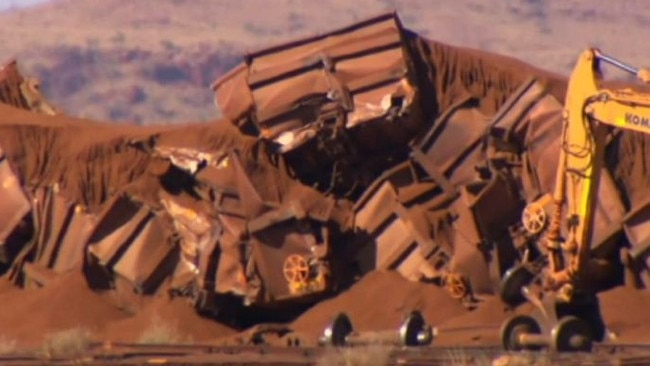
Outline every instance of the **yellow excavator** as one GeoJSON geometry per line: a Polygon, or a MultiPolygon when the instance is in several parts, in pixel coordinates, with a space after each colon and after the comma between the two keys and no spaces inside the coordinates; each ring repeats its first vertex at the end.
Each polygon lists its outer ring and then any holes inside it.
{"type": "Polygon", "coordinates": [[[608,134],[616,127],[650,134],[650,94],[637,93],[631,89],[608,89],[602,87],[601,62],[606,62],[634,75],[644,83],[650,83],[650,71],[634,68],[593,48],[584,51],[580,56],[569,80],[563,115],[562,142],[553,194],[529,205],[523,215],[524,225],[539,230],[542,223],[535,214],[551,199],[552,209],[549,224],[541,243],[545,255],[541,256],[543,267],[521,266],[504,276],[508,289],[516,288],[522,298],[535,305],[539,316],[518,315],[507,320],[501,327],[501,343],[506,350],[540,349],[546,347],[559,351],[590,351],[594,341],[604,340],[605,328],[600,312],[595,288],[612,263],[592,257],[591,249],[595,206],[608,134]]]}

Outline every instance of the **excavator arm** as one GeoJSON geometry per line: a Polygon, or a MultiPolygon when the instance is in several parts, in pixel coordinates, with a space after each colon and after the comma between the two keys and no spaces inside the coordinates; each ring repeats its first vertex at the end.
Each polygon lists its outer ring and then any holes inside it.
{"type": "Polygon", "coordinates": [[[600,61],[604,61],[636,75],[643,82],[650,83],[650,74],[647,70],[633,68],[594,49],[588,49],[581,54],[569,81],[563,118],[562,143],[553,196],[554,204],[550,226],[545,239],[549,260],[549,270],[546,283],[550,288],[557,290],[563,288],[570,294],[577,283],[588,283],[595,269],[590,260],[591,243],[593,236],[594,211],[601,171],[604,164],[604,155],[608,131],[613,127],[641,132],[650,133],[650,94],[642,94],[629,89],[609,90],[601,87],[600,61]],[[566,238],[561,235],[562,223],[566,226],[566,238]]]}
{"type": "MultiPolygon", "coordinates": [[[[605,88],[601,83],[600,62],[607,62],[634,74],[645,83],[650,82],[650,72],[633,68],[594,49],[588,49],[581,54],[570,78],[564,107],[560,154],[552,200],[551,222],[541,244],[547,247],[547,255],[530,262],[526,254],[522,264],[511,269],[505,274],[501,295],[511,306],[519,301],[510,289],[519,288],[521,295],[538,309],[541,316],[517,315],[503,322],[500,333],[503,346],[507,350],[538,349],[547,345],[557,351],[590,351],[594,340],[605,340],[606,331],[596,294],[598,285],[611,276],[612,265],[610,261],[595,258],[592,253],[594,214],[608,135],[613,129],[626,129],[650,134],[650,93],[645,94],[629,89],[605,88]],[[538,275],[542,275],[543,287],[539,286],[538,275]]],[[[540,233],[546,226],[544,207],[549,203],[547,194],[527,207],[522,216],[524,227],[533,235],[540,233]]]]}

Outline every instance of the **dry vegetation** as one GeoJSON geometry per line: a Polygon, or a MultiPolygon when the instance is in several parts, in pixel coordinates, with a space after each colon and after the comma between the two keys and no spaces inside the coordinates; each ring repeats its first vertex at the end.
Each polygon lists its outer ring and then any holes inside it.
{"type": "Polygon", "coordinates": [[[44,342],[42,351],[44,356],[48,358],[61,358],[72,359],[82,356],[88,349],[92,341],[92,335],[89,330],[81,327],[65,330],[54,333],[47,336],[44,342]]]}
{"type": "Polygon", "coordinates": [[[552,364],[547,354],[543,353],[525,353],[527,354],[505,355],[500,357],[494,360],[490,365],[494,366],[551,366],[552,364]]]}
{"type": "MultiPolygon", "coordinates": [[[[449,366],[468,366],[472,365],[481,366],[496,366],[488,355],[480,355],[479,356],[471,355],[464,350],[459,348],[448,351],[449,366]]],[[[503,365],[499,364],[499,366],[510,366],[510,364],[503,365]]]]}
{"type": "Polygon", "coordinates": [[[386,345],[376,344],[369,344],[369,346],[349,348],[332,348],[326,351],[318,360],[316,366],[384,366],[389,365],[391,361],[390,357],[392,351],[392,347],[386,345]]]}
{"type": "Polygon", "coordinates": [[[192,339],[190,338],[185,339],[181,337],[175,325],[164,319],[156,315],[154,315],[148,327],[143,330],[138,339],[138,343],[145,344],[171,344],[186,343],[184,344],[192,343],[192,339]]]}
{"type": "Polygon", "coordinates": [[[0,355],[10,354],[16,350],[16,347],[17,343],[15,340],[7,338],[7,336],[3,335],[1,336],[0,337],[0,355]]]}
{"type": "Polygon", "coordinates": [[[612,1],[608,0],[579,1],[521,0],[475,0],[453,1],[409,0],[361,0],[352,2],[337,0],[307,1],[297,0],[274,0],[270,7],[265,0],[156,0],[153,8],[150,1],[106,0],[52,0],[45,4],[22,10],[1,13],[3,45],[0,59],[18,56],[26,72],[39,75],[50,98],[71,113],[98,119],[130,120],[138,122],[208,120],[218,115],[211,101],[210,82],[239,61],[239,54],[253,49],[345,25],[389,9],[397,9],[405,25],[429,38],[443,42],[497,52],[517,57],[547,69],[565,73],[572,67],[575,57],[585,46],[596,45],[634,64],[648,66],[641,42],[650,32],[650,9],[643,0],[612,1]]]}

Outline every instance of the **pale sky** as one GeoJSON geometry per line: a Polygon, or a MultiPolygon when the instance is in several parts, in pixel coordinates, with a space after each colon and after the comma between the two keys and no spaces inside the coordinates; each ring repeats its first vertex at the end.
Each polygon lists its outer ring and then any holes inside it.
{"type": "Polygon", "coordinates": [[[14,7],[23,7],[40,3],[48,1],[49,0],[0,0],[0,11],[6,10],[11,8],[14,7]]]}

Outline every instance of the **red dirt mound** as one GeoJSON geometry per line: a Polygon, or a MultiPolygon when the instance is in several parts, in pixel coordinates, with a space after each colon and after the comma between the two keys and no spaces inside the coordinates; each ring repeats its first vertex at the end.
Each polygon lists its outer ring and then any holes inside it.
{"type": "Polygon", "coordinates": [[[619,287],[612,290],[600,294],[600,300],[601,312],[608,329],[615,334],[620,341],[625,342],[636,342],[643,343],[650,342],[650,332],[647,331],[650,324],[650,293],[646,290],[640,290],[629,287],[619,287]]]}
{"type": "Polygon", "coordinates": [[[420,310],[429,324],[436,325],[450,318],[464,314],[468,311],[458,302],[454,300],[442,289],[434,285],[413,282],[409,281],[396,272],[381,272],[377,271],[368,274],[348,290],[334,298],[317,304],[292,323],[291,328],[296,331],[309,337],[321,335],[323,330],[339,312],[346,312],[351,319],[356,330],[364,331],[374,331],[392,329],[397,329],[409,311],[420,310]]]}
{"type": "Polygon", "coordinates": [[[39,289],[19,289],[4,279],[0,281],[0,336],[10,341],[16,341],[19,347],[39,347],[48,335],[57,332],[77,328],[89,330],[96,341],[117,341],[136,342],[144,339],[165,341],[165,339],[178,342],[199,342],[230,335],[235,331],[213,320],[201,318],[189,303],[177,299],[171,300],[163,296],[141,297],[139,303],[126,310],[121,310],[117,307],[113,293],[107,292],[101,293],[93,292],[87,285],[81,273],[74,272],[63,275],[39,289]]]}
{"type": "Polygon", "coordinates": [[[515,310],[509,309],[497,296],[485,298],[479,306],[473,311],[457,317],[448,319],[438,325],[438,333],[435,343],[442,346],[449,345],[491,345],[499,343],[499,330],[503,322],[507,319],[516,314],[525,314],[529,313],[533,310],[531,305],[525,304],[519,307],[515,310]]]}
{"type": "Polygon", "coordinates": [[[165,296],[157,296],[153,298],[141,298],[141,302],[137,307],[136,312],[133,316],[113,322],[106,327],[106,332],[101,336],[105,340],[129,342],[153,341],[157,339],[161,341],[169,340],[179,342],[202,342],[234,334],[235,330],[213,320],[201,317],[190,304],[181,299],[170,299],[165,296]]]}
{"type": "MultiPolygon", "coordinates": [[[[437,345],[499,344],[499,329],[503,321],[516,314],[528,314],[533,312],[534,308],[529,304],[525,304],[513,311],[507,310],[498,298],[493,298],[486,301],[474,311],[451,319],[439,325],[439,335],[436,341],[437,345]]],[[[614,333],[619,342],[643,343],[650,342],[650,333],[646,330],[650,322],[650,314],[647,310],[650,306],[650,292],[626,287],[618,287],[599,294],[602,316],[609,331],[614,333]]]]}
{"type": "Polygon", "coordinates": [[[46,116],[15,108],[0,103],[0,143],[17,175],[28,189],[57,183],[70,200],[87,205],[90,211],[95,211],[114,191],[137,189],[138,183],[146,191],[156,192],[158,188],[150,178],[158,161],[140,145],[150,145],[155,140],[160,147],[190,147],[208,152],[236,147],[243,156],[260,154],[261,143],[250,137],[242,136],[232,124],[221,121],[199,124],[140,126],[129,124],[106,123],[79,119],[67,116],[46,116]]]}
{"type": "Polygon", "coordinates": [[[94,292],[88,287],[82,274],[77,272],[62,275],[43,288],[26,290],[13,287],[6,283],[2,287],[0,294],[0,334],[9,340],[15,340],[19,346],[37,346],[41,344],[45,337],[54,332],[76,328],[84,328],[95,334],[101,334],[108,323],[124,318],[126,314],[114,307],[105,294],[94,292]]]}

